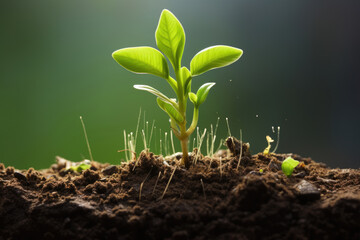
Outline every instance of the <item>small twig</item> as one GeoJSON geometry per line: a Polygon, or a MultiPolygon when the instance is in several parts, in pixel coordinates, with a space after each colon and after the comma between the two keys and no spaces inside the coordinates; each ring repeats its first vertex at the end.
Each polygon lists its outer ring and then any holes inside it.
{"type": "Polygon", "coordinates": [[[176,165],[171,175],[164,191],[160,199],[161,201],[163,199],[164,195],[165,195],[169,185],[175,172],[177,168],[177,167],[176,165]]]}
{"type": "Polygon", "coordinates": [[[220,176],[222,179],[222,157],[220,157],[220,167],[219,165],[220,171],[220,176]]]}
{"type": "Polygon", "coordinates": [[[239,159],[236,170],[238,170],[238,168],[239,168],[242,156],[242,131],[240,128],[240,150],[239,159]]]}
{"type": "Polygon", "coordinates": [[[161,171],[160,170],[157,178],[157,179],[155,183],[155,185],[152,192],[152,196],[154,194],[156,187],[158,183],[158,181],[161,175],[161,171]]]}
{"type": "Polygon", "coordinates": [[[124,149],[122,150],[118,150],[118,152],[121,152],[128,151],[134,154],[136,159],[136,152],[133,151],[129,149],[124,149]]]}
{"type": "Polygon", "coordinates": [[[139,194],[139,203],[141,200],[141,194],[144,183],[146,181],[150,174],[153,168],[153,165],[146,177],[140,185],[139,194]]]}
{"type": "MultiPolygon", "coordinates": [[[[138,163],[140,159],[141,153],[138,159],[137,157],[137,159],[133,168],[132,171],[134,171],[136,166],[137,166],[138,163]]],[[[148,149],[145,149],[146,153],[147,155],[148,153],[148,149]]],[[[135,157],[136,159],[136,154],[135,157]]]]}
{"type": "Polygon", "coordinates": [[[141,200],[141,193],[144,182],[143,181],[140,185],[139,194],[139,203],[141,200]]]}
{"type": "Polygon", "coordinates": [[[202,187],[205,200],[206,198],[206,197],[204,185],[202,178],[200,180],[202,187]]]}

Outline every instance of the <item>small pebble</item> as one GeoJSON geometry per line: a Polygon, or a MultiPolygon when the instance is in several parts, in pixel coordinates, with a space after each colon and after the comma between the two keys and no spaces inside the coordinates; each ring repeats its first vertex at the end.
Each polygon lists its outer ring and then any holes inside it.
{"type": "Polygon", "coordinates": [[[297,194],[299,199],[305,201],[311,201],[315,200],[320,199],[320,192],[314,185],[309,182],[305,180],[302,180],[302,181],[295,185],[295,190],[296,188],[297,194]]]}
{"type": "Polygon", "coordinates": [[[302,172],[295,174],[294,177],[299,178],[303,178],[307,175],[306,174],[305,172],[302,172]]]}
{"type": "Polygon", "coordinates": [[[19,172],[14,172],[14,178],[15,176],[18,180],[23,181],[27,181],[27,179],[25,175],[19,172]]]}
{"type": "Polygon", "coordinates": [[[275,161],[271,160],[269,164],[268,165],[269,170],[272,171],[276,172],[280,170],[281,170],[281,165],[275,161]]]}
{"type": "Polygon", "coordinates": [[[250,172],[249,173],[249,174],[254,175],[260,176],[264,174],[258,171],[252,171],[250,172]]]}
{"type": "Polygon", "coordinates": [[[111,175],[115,173],[118,173],[118,169],[116,165],[111,165],[102,170],[102,173],[106,175],[111,175]]]}

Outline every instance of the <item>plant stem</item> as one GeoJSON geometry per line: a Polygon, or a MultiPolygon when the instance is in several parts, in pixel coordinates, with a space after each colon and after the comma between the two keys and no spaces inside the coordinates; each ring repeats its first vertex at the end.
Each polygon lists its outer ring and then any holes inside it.
{"type": "Polygon", "coordinates": [[[183,163],[187,169],[188,168],[190,167],[190,163],[188,153],[188,137],[187,137],[181,140],[182,153],[183,153],[182,161],[182,165],[183,163]]]}
{"type": "Polygon", "coordinates": [[[188,155],[188,136],[189,136],[186,130],[186,110],[187,96],[184,96],[184,92],[185,90],[183,87],[183,81],[182,76],[180,71],[180,67],[179,67],[175,69],[175,71],[178,87],[178,91],[177,93],[179,101],[179,111],[182,116],[183,116],[184,120],[183,122],[179,124],[180,136],[178,136],[179,139],[181,143],[182,151],[183,155],[182,160],[182,164],[184,164],[186,168],[190,168],[190,163],[188,155]]]}
{"type": "Polygon", "coordinates": [[[199,108],[195,107],[194,108],[193,119],[190,127],[189,128],[186,132],[187,135],[190,136],[196,128],[198,122],[199,114],[199,108]]]}

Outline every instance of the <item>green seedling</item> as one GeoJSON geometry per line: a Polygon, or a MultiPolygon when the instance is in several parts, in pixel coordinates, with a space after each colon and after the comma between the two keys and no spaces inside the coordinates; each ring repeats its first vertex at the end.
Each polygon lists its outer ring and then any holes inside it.
{"type": "MultiPolygon", "coordinates": [[[[264,149],[263,154],[263,155],[268,156],[266,155],[274,154],[276,151],[279,145],[280,137],[280,126],[278,126],[277,129],[277,140],[276,145],[273,151],[271,153],[270,151],[271,147],[271,143],[275,142],[274,141],[270,136],[266,136],[266,141],[268,142],[268,146],[264,149]]],[[[273,133],[275,133],[275,130],[273,126],[272,129],[273,133]]]]}
{"type": "Polygon", "coordinates": [[[132,72],[140,74],[152,74],[166,80],[175,93],[176,98],[170,98],[151,86],[145,85],[133,85],[137,89],[147,91],[153,94],[157,97],[157,103],[160,108],[167,113],[170,118],[170,126],[175,136],[180,140],[183,154],[182,163],[187,167],[191,166],[188,155],[188,144],[189,136],[195,131],[199,117],[199,107],[206,99],[210,90],[216,84],[212,82],[203,84],[195,94],[191,90],[192,78],[202,74],[210,70],[230,65],[239,59],[244,52],[240,49],[223,45],[209,47],[197,53],[190,62],[190,70],[181,64],[185,43],[185,33],[181,24],[178,20],[170,11],[166,9],[162,11],[155,34],[156,43],[160,51],[150,47],[137,47],[123,48],[113,52],[112,57],[123,67],[132,72]],[[191,126],[187,127],[186,115],[187,101],[188,97],[194,106],[193,116],[191,126]],[[167,57],[174,70],[175,78],[170,76],[169,69],[165,56],[167,57]]]}
{"type": "Polygon", "coordinates": [[[266,139],[268,143],[268,146],[264,149],[263,154],[264,155],[269,155],[271,146],[271,143],[275,141],[269,136],[266,136],[266,139]]]}
{"type": "Polygon", "coordinates": [[[90,168],[91,166],[90,164],[82,163],[79,165],[75,166],[71,166],[70,169],[71,169],[75,172],[79,172],[80,173],[85,170],[90,168]]]}
{"type": "Polygon", "coordinates": [[[281,167],[283,172],[287,177],[291,176],[295,168],[295,167],[299,165],[299,161],[292,159],[294,158],[289,157],[285,159],[282,163],[281,167]]]}

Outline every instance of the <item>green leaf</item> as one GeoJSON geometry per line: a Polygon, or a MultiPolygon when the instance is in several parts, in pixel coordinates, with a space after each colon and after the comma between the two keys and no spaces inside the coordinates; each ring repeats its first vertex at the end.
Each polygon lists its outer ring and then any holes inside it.
{"type": "Polygon", "coordinates": [[[156,89],[147,85],[134,85],[133,87],[136,89],[145,91],[149,92],[154,95],[161,99],[161,100],[170,104],[176,108],[177,109],[178,107],[176,102],[169,98],[165,95],[156,89]]]}
{"type": "Polygon", "coordinates": [[[133,72],[143,74],[151,74],[167,79],[169,76],[169,69],[165,58],[160,51],[150,47],[133,47],[127,48],[120,49],[112,53],[113,58],[122,66],[126,69],[133,72]]]}
{"type": "Polygon", "coordinates": [[[178,69],[181,65],[181,59],[183,54],[185,42],[185,35],[184,30],[181,24],[177,18],[168,9],[164,9],[161,14],[157,28],[155,34],[156,42],[158,47],[169,59],[174,68],[174,69],[178,69]]]}
{"type": "Polygon", "coordinates": [[[191,86],[192,80],[190,79],[189,83],[187,85],[185,93],[185,96],[189,96],[188,95],[191,91],[191,86]]]}
{"type": "Polygon", "coordinates": [[[228,46],[219,45],[217,46],[213,46],[205,49],[196,54],[192,60],[191,59],[190,68],[192,76],[199,75],[207,71],[217,68],[223,67],[231,64],[239,59],[244,52],[240,49],[228,46]]]}
{"type": "Polygon", "coordinates": [[[170,104],[166,102],[159,98],[157,98],[157,102],[160,108],[166,112],[170,117],[171,118],[175,120],[176,122],[180,124],[181,123],[185,120],[184,119],[180,113],[170,104]]]}
{"type": "Polygon", "coordinates": [[[206,83],[202,85],[198,90],[196,96],[197,94],[197,101],[196,106],[199,107],[206,99],[209,92],[211,88],[212,87],[216,84],[214,83],[206,83]]]}
{"type": "Polygon", "coordinates": [[[191,102],[195,105],[197,105],[197,95],[191,92],[189,94],[189,98],[191,102]]]}
{"type": "Polygon", "coordinates": [[[299,163],[299,161],[292,159],[294,158],[289,157],[287,158],[283,161],[281,166],[282,170],[287,177],[291,176],[293,171],[295,168],[299,163]]]}
{"type": "Polygon", "coordinates": [[[81,163],[80,165],[76,166],[71,166],[70,169],[72,169],[72,170],[80,173],[85,170],[90,168],[92,166],[89,164],[81,163]]]}
{"type": "Polygon", "coordinates": [[[182,78],[183,82],[183,86],[185,90],[184,92],[184,96],[187,96],[188,94],[191,90],[191,83],[192,77],[190,72],[186,67],[182,67],[181,70],[182,78]]]}
{"type": "Polygon", "coordinates": [[[177,95],[178,87],[177,81],[170,76],[168,77],[170,78],[166,79],[169,84],[172,88],[177,95]]]}

